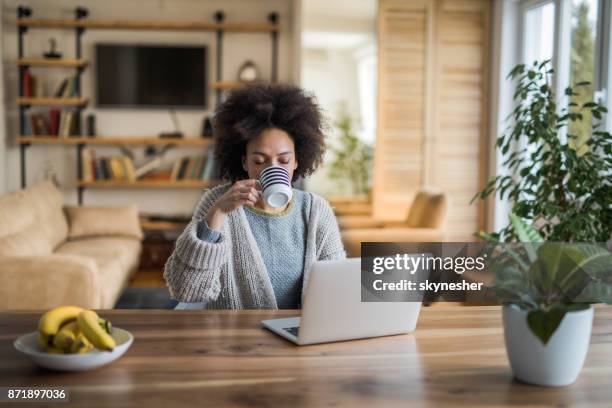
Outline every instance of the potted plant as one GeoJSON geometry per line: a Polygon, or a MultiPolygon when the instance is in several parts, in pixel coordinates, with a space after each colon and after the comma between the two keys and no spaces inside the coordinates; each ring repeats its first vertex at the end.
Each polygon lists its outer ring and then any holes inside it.
{"type": "MultiPolygon", "coordinates": [[[[550,80],[553,73],[547,60],[528,67],[524,64],[517,65],[508,76],[517,83],[514,98],[517,106],[509,117],[512,122],[507,131],[496,140],[509,173],[493,177],[474,198],[484,199],[493,194],[510,201],[512,206],[511,221],[507,227],[495,233],[479,233],[487,240],[506,244],[490,269],[495,273],[495,288],[504,301],[503,314],[505,338],[508,355],[515,377],[523,381],[539,385],[560,386],[574,383],[582,367],[588,349],[593,316],[592,303],[612,301],[612,259],[605,245],[596,245],[609,241],[612,231],[612,135],[599,129],[601,118],[608,110],[597,102],[576,103],[578,91],[568,87],[564,92],[570,99],[568,106],[559,110],[550,80]],[[575,123],[583,121],[585,117],[594,117],[589,138],[578,143],[578,136],[571,133],[575,123]]],[[[590,85],[586,82],[575,84],[578,89],[590,85]]]]}
{"type": "Polygon", "coordinates": [[[353,130],[353,118],[348,114],[346,106],[343,103],[340,107],[338,118],[334,124],[340,133],[337,145],[330,147],[336,157],[331,161],[329,174],[330,178],[344,184],[348,180],[350,185],[353,196],[369,194],[371,185],[373,154],[373,148],[358,137],[353,130]]]}
{"type": "Polygon", "coordinates": [[[605,246],[591,243],[567,243],[544,241],[539,233],[522,219],[512,214],[510,222],[523,244],[503,244],[499,253],[490,266],[495,276],[494,287],[499,297],[503,302],[503,322],[506,348],[512,371],[517,379],[532,384],[550,386],[565,386],[573,383],[579,375],[586,357],[590,340],[594,308],[590,305],[601,302],[612,303],[612,255],[605,246]]]}

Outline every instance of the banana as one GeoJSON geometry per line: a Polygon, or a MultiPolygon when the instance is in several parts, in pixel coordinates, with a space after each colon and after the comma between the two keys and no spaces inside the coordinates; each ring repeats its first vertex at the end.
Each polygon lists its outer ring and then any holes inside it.
{"type": "Polygon", "coordinates": [[[47,337],[54,336],[64,324],[76,319],[77,315],[84,309],[74,306],[61,306],[53,309],[45,313],[41,318],[39,322],[39,332],[47,337]]]}
{"type": "Polygon", "coordinates": [[[102,318],[99,318],[99,323],[102,328],[109,334],[112,334],[112,325],[110,321],[102,318]]]}
{"type": "Polygon", "coordinates": [[[46,336],[41,333],[39,333],[38,338],[38,343],[41,348],[45,349],[49,346],[52,345],[52,337],[46,336]]]}
{"type": "Polygon", "coordinates": [[[46,347],[46,349],[47,353],[52,354],[64,354],[64,352],[63,350],[50,345],[46,347]]]}
{"type": "Polygon", "coordinates": [[[57,348],[61,349],[65,351],[69,351],[76,338],[79,333],[79,329],[76,321],[71,321],[73,322],[68,323],[61,327],[61,328],[53,338],[53,345],[57,348]]]}
{"type": "Polygon", "coordinates": [[[93,345],[80,330],[76,339],[72,344],[70,351],[72,353],[76,353],[78,354],[83,353],[87,353],[93,349],[93,345]]]}
{"type": "Polygon", "coordinates": [[[94,346],[100,350],[112,351],[116,346],[116,341],[99,325],[99,317],[96,312],[89,310],[82,310],[77,317],[77,322],[80,329],[87,338],[94,346]]]}

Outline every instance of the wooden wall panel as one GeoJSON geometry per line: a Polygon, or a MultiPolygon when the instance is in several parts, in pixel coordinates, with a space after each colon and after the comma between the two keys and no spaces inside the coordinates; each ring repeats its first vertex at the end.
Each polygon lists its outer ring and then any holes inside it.
{"type": "Polygon", "coordinates": [[[387,220],[405,219],[408,205],[421,182],[423,163],[423,142],[425,98],[425,84],[427,9],[427,1],[380,0],[378,20],[378,124],[373,183],[373,215],[377,218],[387,220]]]}
{"type": "Polygon", "coordinates": [[[423,187],[439,188],[447,193],[451,204],[448,221],[449,239],[455,241],[474,240],[473,233],[484,228],[484,208],[479,204],[469,205],[470,198],[482,187],[485,178],[487,126],[490,0],[425,0],[421,1],[379,0],[378,32],[379,57],[378,68],[378,129],[374,169],[373,212],[374,218],[400,220],[404,218],[414,193],[423,187]]]}
{"type": "Polygon", "coordinates": [[[486,160],[485,144],[487,124],[489,47],[489,36],[490,2],[486,0],[437,0],[435,7],[435,35],[428,44],[435,54],[436,68],[435,86],[432,91],[432,128],[434,143],[430,155],[433,159],[426,164],[430,170],[425,184],[436,186],[448,194],[451,204],[448,222],[449,239],[453,241],[467,241],[474,240],[473,234],[484,227],[484,209],[481,203],[469,204],[470,199],[482,187],[486,160]]]}

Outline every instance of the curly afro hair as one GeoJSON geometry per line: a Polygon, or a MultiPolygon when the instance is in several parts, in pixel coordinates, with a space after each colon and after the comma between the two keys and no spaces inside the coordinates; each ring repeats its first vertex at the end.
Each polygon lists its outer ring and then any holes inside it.
{"type": "Polygon", "coordinates": [[[293,175],[293,180],[311,175],[321,163],[326,149],[324,132],[328,126],[314,96],[295,86],[274,84],[253,84],[232,91],[224,102],[217,108],[213,120],[213,126],[216,143],[215,157],[218,163],[221,178],[232,182],[249,177],[242,165],[242,158],[246,153],[246,146],[249,141],[257,137],[266,129],[277,128],[289,134],[295,144],[295,152],[298,165],[293,175]]]}

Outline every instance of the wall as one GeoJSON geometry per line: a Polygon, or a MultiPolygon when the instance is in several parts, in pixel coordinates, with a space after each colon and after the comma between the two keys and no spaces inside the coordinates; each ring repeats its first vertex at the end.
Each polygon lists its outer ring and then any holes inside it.
{"type": "MultiPolygon", "coordinates": [[[[75,6],[88,7],[91,19],[144,20],[197,20],[212,21],[213,12],[222,8],[226,14],[226,21],[265,21],[271,11],[279,11],[281,26],[279,49],[279,81],[297,83],[295,58],[299,59],[299,53],[294,46],[295,36],[292,23],[295,4],[291,1],[277,0],[243,0],[223,1],[201,0],[137,0],[131,1],[111,0],[101,1],[87,0],[27,1],[3,0],[2,10],[5,17],[2,32],[2,58],[4,65],[3,75],[6,86],[4,94],[6,125],[0,129],[0,138],[7,147],[6,163],[8,171],[5,190],[12,191],[19,188],[19,150],[13,139],[18,132],[17,124],[18,112],[13,103],[17,95],[18,71],[14,63],[17,56],[17,35],[14,18],[18,4],[32,6],[35,18],[71,18],[75,6]]],[[[162,131],[174,130],[168,110],[128,109],[99,109],[94,106],[94,86],[95,64],[90,64],[82,78],[82,93],[92,101],[83,114],[95,113],[98,135],[156,135],[162,131]]],[[[95,42],[159,44],[195,44],[208,46],[209,81],[213,81],[216,52],[213,32],[101,30],[87,30],[83,37],[83,57],[91,61],[95,42]]],[[[90,190],[85,191],[85,204],[114,204],[137,202],[143,212],[170,213],[190,213],[202,192],[194,190],[90,190]]],[[[57,173],[67,202],[76,202],[76,191],[74,185],[76,178],[76,149],[57,146],[38,146],[29,147],[27,160],[28,184],[41,180],[47,166],[52,165],[57,173]]],[[[270,36],[266,34],[226,33],[224,38],[223,79],[235,79],[238,68],[246,59],[251,59],[259,66],[264,78],[270,78],[271,66],[270,36]]],[[[47,46],[49,37],[57,38],[59,50],[67,56],[74,56],[74,31],[68,30],[30,29],[26,37],[26,56],[39,56],[47,46]]],[[[194,110],[177,110],[181,130],[187,135],[199,135],[202,120],[214,106],[214,91],[210,88],[208,97],[209,107],[206,111],[194,110]]],[[[68,71],[45,69],[44,74],[50,78],[50,92],[68,71]]],[[[165,157],[169,164],[175,157],[194,153],[188,149],[170,151],[165,157]]],[[[95,148],[101,154],[119,154],[117,148],[95,148]]],[[[36,68],[42,73],[43,68],[36,68]]]]}

